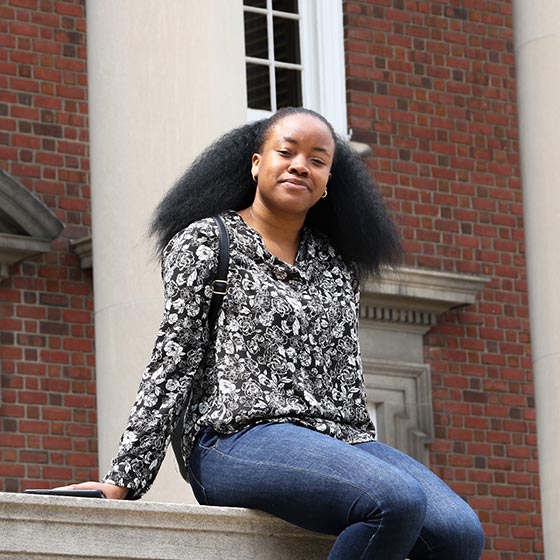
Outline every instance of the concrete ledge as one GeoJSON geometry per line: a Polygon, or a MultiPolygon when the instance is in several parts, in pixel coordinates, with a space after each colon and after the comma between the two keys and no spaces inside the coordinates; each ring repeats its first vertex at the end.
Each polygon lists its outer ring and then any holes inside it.
{"type": "Polygon", "coordinates": [[[490,277],[458,274],[439,271],[401,267],[393,271],[385,271],[379,281],[370,280],[363,286],[360,307],[360,318],[386,324],[386,328],[392,323],[395,330],[399,332],[407,331],[424,333],[437,323],[439,315],[447,312],[451,309],[476,303],[478,294],[490,280],[490,277]]]}
{"type": "Polygon", "coordinates": [[[308,532],[261,512],[239,508],[224,508],[148,502],[132,502],[98,499],[37,496],[0,492],[0,560],[36,560],[87,559],[108,560],[125,559],[160,560],[302,560],[325,560],[333,541],[333,537],[308,532]]]}
{"type": "Polygon", "coordinates": [[[434,270],[404,267],[400,267],[393,271],[385,271],[380,282],[371,281],[367,282],[363,290],[363,296],[374,302],[383,303],[389,302],[420,310],[425,310],[437,313],[443,313],[452,308],[476,303],[478,294],[490,280],[491,277],[460,274],[434,270]]]}
{"type": "Polygon", "coordinates": [[[91,269],[93,265],[92,244],[92,237],[93,236],[89,235],[76,240],[71,241],[71,246],[76,254],[80,257],[80,263],[82,269],[91,269]]]}

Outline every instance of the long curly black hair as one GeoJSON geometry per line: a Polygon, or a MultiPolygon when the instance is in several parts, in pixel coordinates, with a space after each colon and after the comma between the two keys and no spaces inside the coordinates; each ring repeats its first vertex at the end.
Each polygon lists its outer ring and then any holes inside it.
{"type": "Polygon", "coordinates": [[[335,140],[335,151],[328,188],[328,195],[309,210],[305,225],[326,236],[348,265],[355,267],[361,280],[369,275],[378,276],[381,268],[397,264],[402,256],[400,239],[395,225],[386,206],[363,161],[347,142],[337,135],[328,121],[321,115],[307,108],[282,108],[269,118],[244,125],[225,134],[202,152],[168,192],[156,209],[149,232],[155,237],[157,251],[160,256],[171,237],[195,221],[218,214],[229,209],[240,210],[250,206],[255,196],[256,187],[251,174],[251,158],[254,153],[260,152],[274,123],[287,116],[302,113],[314,116],[327,125],[335,140]]]}

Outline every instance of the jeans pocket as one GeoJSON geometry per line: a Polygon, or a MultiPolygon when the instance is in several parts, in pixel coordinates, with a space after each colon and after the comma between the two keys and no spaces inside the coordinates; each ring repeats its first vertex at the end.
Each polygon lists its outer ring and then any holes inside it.
{"type": "Polygon", "coordinates": [[[220,440],[220,436],[213,428],[209,427],[204,427],[200,432],[198,436],[196,445],[203,449],[212,449],[216,448],[220,440]]]}

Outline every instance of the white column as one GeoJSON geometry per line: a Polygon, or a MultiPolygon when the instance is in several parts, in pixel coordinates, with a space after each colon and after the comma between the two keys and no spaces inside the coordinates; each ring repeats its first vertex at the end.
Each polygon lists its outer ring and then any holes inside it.
{"type": "MultiPolygon", "coordinates": [[[[118,0],[87,0],[87,21],[93,235],[97,378],[100,472],[104,474],[115,451],[137,389],[141,373],[149,359],[162,312],[162,293],[159,265],[152,257],[153,245],[146,234],[152,212],[167,189],[201,150],[223,132],[244,122],[246,108],[243,25],[241,0],[118,0]]],[[[181,481],[169,457],[148,498],[163,501],[194,501],[186,484],[181,481]]]]}
{"type": "Polygon", "coordinates": [[[560,2],[556,0],[514,0],[514,18],[522,175],[532,341],[532,350],[535,381],[539,458],[546,558],[553,559],[560,558],[560,527],[558,509],[560,501],[560,485],[557,480],[560,467],[560,302],[559,294],[560,254],[558,243],[560,236],[560,167],[559,162],[560,134],[560,2]]]}

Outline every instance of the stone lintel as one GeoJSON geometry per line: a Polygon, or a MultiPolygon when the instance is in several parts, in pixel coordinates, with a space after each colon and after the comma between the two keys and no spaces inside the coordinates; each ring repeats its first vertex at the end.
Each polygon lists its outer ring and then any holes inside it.
{"type": "Polygon", "coordinates": [[[489,277],[465,275],[434,270],[428,270],[403,267],[392,271],[385,272],[379,281],[368,281],[362,289],[361,304],[361,318],[410,325],[428,329],[435,324],[438,315],[455,308],[475,303],[478,293],[489,281],[489,277]]]}
{"type": "Polygon", "coordinates": [[[40,239],[27,236],[14,234],[0,233],[0,280],[9,276],[8,268],[12,265],[22,260],[44,253],[49,252],[51,247],[49,239],[40,239]]]}

